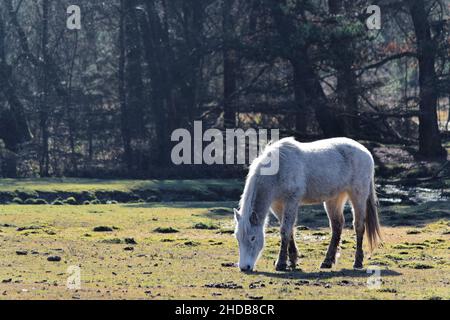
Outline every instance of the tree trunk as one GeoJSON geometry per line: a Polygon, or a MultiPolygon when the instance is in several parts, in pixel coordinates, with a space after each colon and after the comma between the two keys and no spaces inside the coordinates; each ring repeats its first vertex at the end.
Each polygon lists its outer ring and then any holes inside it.
{"type": "Polygon", "coordinates": [[[127,107],[125,81],[125,17],[126,13],[125,8],[125,0],[121,0],[121,10],[119,32],[119,66],[118,71],[119,89],[119,93],[121,112],[121,127],[122,139],[124,147],[124,160],[128,171],[132,171],[132,160],[131,139],[131,135],[130,131],[128,118],[129,112],[127,107]]]}
{"type": "MultiPolygon", "coordinates": [[[[351,47],[352,43],[352,39],[341,37],[340,38],[332,37],[330,46],[331,48],[333,60],[333,65],[337,74],[337,90],[338,104],[337,109],[340,109],[339,116],[343,123],[343,132],[348,136],[354,136],[359,132],[358,109],[358,105],[357,82],[356,75],[352,69],[354,61],[354,53],[351,47]]],[[[341,14],[343,9],[343,0],[329,0],[328,2],[330,15],[336,15],[341,14]]]]}
{"type": "Polygon", "coordinates": [[[121,37],[122,55],[120,63],[122,69],[119,73],[119,78],[121,82],[122,92],[122,111],[121,115],[122,123],[122,131],[124,143],[125,159],[128,169],[134,169],[141,170],[143,165],[142,160],[142,150],[136,151],[133,145],[142,145],[141,143],[145,137],[145,116],[143,106],[145,102],[144,87],[141,68],[141,59],[142,55],[141,50],[140,32],[138,25],[136,10],[137,2],[134,0],[122,1],[123,18],[122,23],[121,37]]]}
{"type": "Polygon", "coordinates": [[[1,113],[8,116],[4,119],[2,116],[1,122],[4,122],[8,119],[7,123],[0,123],[0,139],[4,140],[7,148],[13,151],[17,151],[18,145],[21,143],[31,140],[32,138],[25,112],[24,107],[17,96],[13,80],[12,67],[7,63],[6,58],[5,35],[5,26],[1,14],[0,17],[0,97],[3,95],[9,105],[9,109],[1,113]]]}
{"type": "Polygon", "coordinates": [[[308,113],[306,101],[306,97],[305,88],[303,80],[304,75],[302,73],[303,71],[300,65],[301,62],[296,61],[292,61],[293,70],[293,74],[294,96],[297,107],[297,111],[295,117],[295,125],[296,133],[300,136],[306,136],[308,129],[308,113]]]}
{"type": "Polygon", "coordinates": [[[305,130],[304,125],[305,118],[307,108],[314,108],[315,117],[325,137],[331,137],[343,135],[342,127],[336,115],[325,94],[308,53],[308,45],[305,43],[293,45],[291,39],[292,35],[296,34],[296,27],[293,22],[291,17],[286,16],[281,6],[285,1],[274,3],[270,2],[272,13],[278,33],[287,48],[289,48],[288,57],[296,73],[295,84],[295,90],[298,107],[297,120],[297,125],[303,130],[305,130]]]}
{"type": "Polygon", "coordinates": [[[193,0],[185,0],[182,7],[185,20],[183,26],[186,37],[185,41],[187,50],[192,53],[184,59],[187,61],[183,65],[186,76],[182,79],[181,88],[182,103],[185,105],[184,116],[186,118],[179,119],[182,121],[179,125],[185,125],[186,123],[190,123],[196,118],[198,105],[200,84],[202,76],[201,69],[203,58],[203,39],[204,32],[203,28],[206,15],[205,10],[206,5],[203,1],[193,0]]]}
{"type": "Polygon", "coordinates": [[[158,166],[166,166],[170,158],[170,153],[168,147],[170,144],[170,131],[173,125],[169,120],[169,113],[172,118],[176,118],[176,114],[171,112],[172,100],[172,88],[173,84],[170,64],[173,59],[173,54],[170,45],[167,27],[161,20],[158,15],[157,9],[153,0],[146,2],[146,14],[139,15],[139,21],[142,32],[142,41],[144,46],[145,58],[147,63],[148,73],[151,80],[151,106],[156,136],[154,140],[156,143],[159,155],[154,160],[158,166]]]}
{"type": "Polygon", "coordinates": [[[77,141],[77,135],[78,129],[76,108],[73,103],[72,99],[73,79],[75,63],[78,52],[78,42],[79,40],[77,31],[73,31],[75,32],[75,41],[74,52],[70,62],[69,79],[68,81],[66,105],[68,124],[70,152],[71,153],[70,157],[71,159],[72,171],[75,176],[79,175],[78,174],[78,169],[76,149],[77,141]]]}
{"type": "MultiPolygon", "coordinates": [[[[40,59],[33,54],[30,48],[26,34],[25,30],[21,26],[18,19],[16,11],[13,6],[12,0],[4,0],[6,9],[8,10],[11,23],[15,28],[18,36],[21,49],[25,58],[33,65],[37,68],[44,68],[43,64],[46,63],[41,59],[40,59]]],[[[63,82],[61,79],[61,75],[64,73],[53,60],[50,55],[47,55],[47,61],[45,67],[47,70],[49,84],[50,82],[56,92],[61,98],[66,99],[68,94],[65,87],[63,86],[63,82]]],[[[46,6],[48,7],[48,3],[46,6]]],[[[46,28],[48,29],[48,25],[46,28]]],[[[44,2],[43,5],[44,8],[44,2]]]]}
{"type": "Polygon", "coordinates": [[[43,0],[42,5],[42,12],[43,10],[42,21],[41,48],[42,54],[41,75],[41,84],[39,116],[41,135],[40,173],[41,177],[49,177],[49,171],[50,161],[49,156],[49,127],[48,119],[49,121],[48,100],[48,90],[49,92],[48,83],[49,78],[48,71],[49,60],[48,45],[48,34],[49,12],[49,0],[43,0]]]}
{"type": "Polygon", "coordinates": [[[303,88],[304,96],[304,105],[298,105],[302,108],[298,111],[304,116],[307,112],[307,108],[313,107],[315,116],[323,135],[328,138],[333,137],[342,136],[344,132],[342,125],[335,113],[323,89],[319,79],[306,52],[306,48],[300,48],[295,56],[294,61],[291,61],[300,76],[299,82],[297,85],[303,88]]]}
{"type": "Polygon", "coordinates": [[[425,8],[424,0],[409,0],[408,4],[415,31],[418,54],[419,66],[420,103],[419,128],[419,153],[427,158],[441,157],[446,155],[446,151],[442,146],[437,117],[437,106],[438,94],[437,79],[435,67],[436,44],[431,36],[430,26],[425,8]]]}
{"type": "Polygon", "coordinates": [[[223,6],[222,11],[223,19],[222,23],[223,33],[223,93],[224,125],[227,128],[234,128],[236,125],[236,112],[234,102],[234,95],[236,91],[236,76],[237,54],[235,50],[228,47],[233,38],[234,31],[232,15],[232,7],[235,0],[223,0],[223,6]]]}

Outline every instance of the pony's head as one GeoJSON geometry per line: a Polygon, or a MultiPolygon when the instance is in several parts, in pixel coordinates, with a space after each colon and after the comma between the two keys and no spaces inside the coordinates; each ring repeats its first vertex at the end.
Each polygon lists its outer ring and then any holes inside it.
{"type": "Polygon", "coordinates": [[[253,270],[262,250],[264,246],[264,221],[259,221],[257,213],[253,211],[250,216],[243,215],[236,209],[234,210],[236,225],[235,235],[239,245],[239,268],[243,271],[248,272],[253,270]]]}

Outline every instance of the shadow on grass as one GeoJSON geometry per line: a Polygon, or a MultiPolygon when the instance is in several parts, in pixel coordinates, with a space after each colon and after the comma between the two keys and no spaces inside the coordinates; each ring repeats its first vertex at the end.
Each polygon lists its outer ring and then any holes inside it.
{"type": "MultiPolygon", "coordinates": [[[[338,277],[347,277],[351,278],[364,277],[369,277],[374,274],[365,270],[342,269],[338,271],[330,271],[308,272],[304,272],[300,270],[296,270],[288,272],[268,272],[256,271],[251,274],[257,275],[264,276],[272,278],[279,278],[289,280],[311,280],[330,279],[338,277]]],[[[385,269],[381,269],[381,277],[390,276],[398,276],[403,275],[397,271],[385,269]]]]}

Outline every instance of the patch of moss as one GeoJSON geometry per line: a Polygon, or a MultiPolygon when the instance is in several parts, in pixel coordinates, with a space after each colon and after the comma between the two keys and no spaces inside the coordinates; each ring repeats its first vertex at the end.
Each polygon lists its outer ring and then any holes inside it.
{"type": "Polygon", "coordinates": [[[188,241],[184,242],[185,247],[186,246],[193,247],[199,246],[200,244],[199,242],[191,241],[188,241]]]}
{"type": "Polygon", "coordinates": [[[400,255],[392,254],[389,254],[385,255],[386,258],[394,261],[398,261],[405,260],[403,259],[405,258],[400,255]]]}
{"type": "Polygon", "coordinates": [[[403,250],[414,249],[424,250],[424,249],[429,246],[425,243],[417,244],[419,243],[409,243],[407,242],[403,244],[398,244],[393,246],[392,248],[395,249],[403,250]]]}
{"type": "Polygon", "coordinates": [[[391,262],[385,259],[377,258],[373,258],[375,259],[371,259],[370,263],[371,265],[380,266],[390,266],[391,264],[391,262]]]}
{"type": "Polygon", "coordinates": [[[235,230],[230,228],[225,229],[225,228],[223,229],[221,229],[216,233],[221,234],[234,234],[235,230]]]}
{"type": "Polygon", "coordinates": [[[400,267],[404,268],[421,269],[432,269],[435,267],[433,266],[428,264],[413,262],[411,263],[409,263],[400,265],[400,267]]]}
{"type": "Polygon", "coordinates": [[[113,232],[113,228],[106,226],[98,226],[93,229],[94,232],[113,232]]]}
{"type": "Polygon", "coordinates": [[[409,235],[414,235],[422,233],[422,231],[420,230],[415,229],[413,230],[409,230],[405,233],[409,235]]]}
{"type": "Polygon", "coordinates": [[[101,241],[102,243],[113,244],[121,244],[123,243],[121,239],[117,238],[112,238],[110,239],[104,239],[101,241]]]}
{"type": "Polygon", "coordinates": [[[215,230],[219,229],[219,227],[213,224],[198,223],[196,224],[195,224],[193,228],[195,229],[202,230],[215,230]]]}
{"type": "Polygon", "coordinates": [[[155,231],[153,232],[165,234],[175,233],[179,233],[179,230],[176,229],[171,227],[159,227],[153,230],[155,231]]]}
{"type": "Polygon", "coordinates": [[[393,288],[384,288],[376,290],[379,292],[386,293],[397,293],[397,290],[393,288]]]}

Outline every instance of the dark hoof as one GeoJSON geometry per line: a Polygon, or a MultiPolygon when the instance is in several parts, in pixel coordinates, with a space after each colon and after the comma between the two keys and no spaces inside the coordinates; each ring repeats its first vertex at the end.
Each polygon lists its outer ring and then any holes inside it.
{"type": "Polygon", "coordinates": [[[362,270],[363,268],[363,263],[354,263],[353,268],[355,270],[362,270]]]}
{"type": "Polygon", "coordinates": [[[287,264],[285,263],[277,263],[276,266],[276,271],[286,271],[287,269],[287,264]]]}
{"type": "Polygon", "coordinates": [[[331,269],[333,265],[333,263],[331,262],[325,261],[321,264],[320,268],[323,269],[331,269]]]}
{"type": "Polygon", "coordinates": [[[298,261],[297,259],[295,260],[290,260],[289,263],[289,268],[294,269],[296,269],[298,261]]]}

